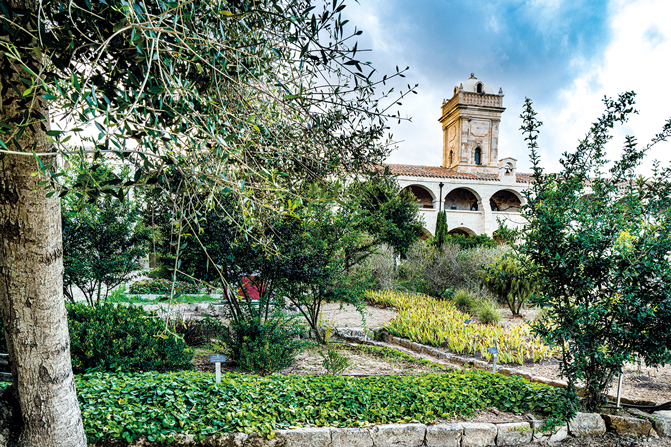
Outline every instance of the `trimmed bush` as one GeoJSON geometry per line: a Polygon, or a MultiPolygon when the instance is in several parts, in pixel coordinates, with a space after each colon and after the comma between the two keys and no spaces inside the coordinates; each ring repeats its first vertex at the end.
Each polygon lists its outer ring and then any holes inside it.
{"type": "Polygon", "coordinates": [[[92,307],[77,303],[68,305],[68,319],[71,342],[71,354],[74,371],[93,369],[105,371],[121,370],[126,371],[168,371],[192,369],[190,361],[193,355],[188,349],[183,339],[173,334],[164,333],[165,324],[163,320],[139,307],[107,304],[99,307],[92,307]]]}
{"type": "Polygon", "coordinates": [[[129,442],[145,435],[151,441],[170,443],[173,434],[189,432],[199,439],[220,432],[257,432],[263,436],[272,436],[276,429],[303,426],[351,427],[414,421],[429,423],[456,415],[471,417],[476,411],[489,407],[516,413],[532,413],[542,419],[550,419],[550,424],[571,418],[575,410],[563,390],[529,382],[519,377],[507,377],[480,370],[470,370],[417,376],[377,376],[362,378],[338,376],[289,376],[275,375],[264,377],[225,373],[220,384],[215,384],[211,373],[189,372],[158,374],[90,374],[77,377],[76,384],[89,444],[105,438],[120,438],[129,442]]]}
{"type": "MultiPolygon", "coordinates": [[[[161,278],[155,278],[135,282],[130,286],[128,294],[170,294],[173,283],[169,280],[161,278]]],[[[200,293],[200,285],[179,281],[175,282],[175,293],[192,294],[196,294],[200,293]]]]}

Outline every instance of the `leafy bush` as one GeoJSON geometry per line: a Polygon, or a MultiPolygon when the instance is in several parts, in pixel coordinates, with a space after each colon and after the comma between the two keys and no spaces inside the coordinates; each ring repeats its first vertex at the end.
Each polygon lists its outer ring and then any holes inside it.
{"type": "Polygon", "coordinates": [[[298,426],[321,426],[344,427],[417,421],[425,423],[458,415],[467,417],[486,407],[495,407],[502,411],[534,414],[555,423],[570,419],[574,414],[573,406],[563,390],[529,382],[517,376],[507,377],[480,370],[470,370],[417,376],[377,376],[362,378],[339,376],[291,376],[275,375],[264,377],[235,374],[224,374],[221,384],[214,384],[213,374],[196,372],[153,374],[86,374],[75,379],[89,444],[107,438],[120,438],[129,442],[145,435],[151,441],[169,443],[173,435],[179,433],[195,434],[197,440],[219,432],[256,432],[265,436],[273,436],[274,430],[298,426]]]}
{"type": "Polygon", "coordinates": [[[122,283],[130,280],[141,267],[140,261],[145,255],[150,232],[141,225],[142,206],[140,202],[109,197],[97,199],[83,207],[75,203],[73,198],[67,197],[62,200],[63,266],[63,286],[65,296],[74,303],[74,285],[81,290],[90,306],[97,305],[106,301],[108,292],[122,283]]]}
{"type": "Polygon", "coordinates": [[[477,308],[477,317],[480,322],[484,324],[498,324],[501,322],[502,318],[501,312],[499,310],[491,300],[487,299],[483,299],[478,303],[477,308]]]}
{"type": "MultiPolygon", "coordinates": [[[[247,319],[232,323],[226,327],[220,325],[219,338],[224,343],[227,353],[233,361],[241,370],[263,375],[278,371],[292,365],[295,356],[308,344],[306,328],[297,323],[294,317],[275,313],[262,322],[256,319],[247,319]]],[[[218,324],[210,322],[210,327],[218,324]]]]}
{"type": "Polygon", "coordinates": [[[182,339],[174,335],[163,333],[165,326],[163,320],[145,311],[141,307],[105,304],[94,308],[78,303],[68,305],[68,319],[71,342],[71,352],[73,369],[81,371],[93,368],[105,371],[119,370],[128,371],[164,371],[190,369],[192,354],[182,339]]]}
{"type": "Polygon", "coordinates": [[[322,365],[328,374],[333,375],[338,375],[343,373],[350,366],[348,357],[341,353],[333,343],[327,343],[327,345],[318,351],[323,360],[322,365]]]}
{"type": "Polygon", "coordinates": [[[525,269],[519,259],[509,254],[500,258],[493,264],[485,267],[480,273],[484,285],[488,290],[496,295],[499,301],[507,304],[513,315],[519,315],[522,307],[538,287],[538,282],[530,269],[525,269]]]}
{"type": "MultiPolygon", "coordinates": [[[[129,291],[130,294],[169,294],[172,289],[172,281],[161,278],[154,278],[135,282],[130,286],[129,291]]],[[[192,294],[198,294],[200,291],[200,287],[196,284],[179,281],[175,281],[175,293],[192,294]]]]}
{"type": "Polygon", "coordinates": [[[435,299],[429,296],[391,291],[382,291],[374,292],[368,291],[366,295],[367,300],[377,305],[396,307],[400,313],[384,326],[391,334],[434,346],[443,347],[457,353],[477,354],[488,361],[492,358],[486,347],[499,346],[499,361],[503,363],[517,362],[522,365],[525,360],[538,361],[547,359],[561,352],[557,347],[551,348],[543,343],[538,337],[530,335],[531,327],[524,322],[508,326],[471,323],[466,328],[465,320],[470,319],[468,315],[459,311],[449,302],[435,299]]]}

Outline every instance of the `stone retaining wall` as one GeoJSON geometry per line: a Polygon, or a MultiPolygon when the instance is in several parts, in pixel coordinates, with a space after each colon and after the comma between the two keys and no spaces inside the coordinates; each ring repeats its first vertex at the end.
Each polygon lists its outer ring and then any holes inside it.
{"type": "MultiPolygon", "coordinates": [[[[630,437],[646,437],[667,436],[671,435],[665,431],[671,423],[671,412],[659,412],[642,419],[638,418],[592,413],[578,413],[569,424],[558,427],[547,433],[542,430],[544,422],[536,419],[526,422],[502,423],[458,423],[427,425],[417,423],[405,424],[390,424],[359,428],[333,428],[313,427],[288,430],[277,430],[274,439],[269,440],[254,433],[250,435],[239,433],[219,434],[196,443],[194,435],[178,435],[173,445],[177,446],[226,447],[475,447],[512,446],[531,443],[552,444],[566,439],[569,435],[578,437],[603,435],[607,431],[613,431],[620,435],[630,437]]],[[[143,438],[127,445],[130,447],[151,447],[157,445],[143,438]]]]}

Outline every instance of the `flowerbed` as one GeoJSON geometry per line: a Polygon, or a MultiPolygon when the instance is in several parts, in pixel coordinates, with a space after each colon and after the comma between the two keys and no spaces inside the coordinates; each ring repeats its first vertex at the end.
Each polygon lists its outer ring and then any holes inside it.
{"type": "Polygon", "coordinates": [[[445,347],[456,353],[478,354],[486,360],[491,360],[491,354],[487,351],[487,347],[498,346],[498,362],[524,364],[525,359],[537,362],[559,354],[559,349],[547,346],[537,337],[532,335],[530,326],[525,322],[505,326],[501,325],[465,324],[466,320],[472,318],[467,314],[459,311],[448,301],[438,300],[425,295],[386,290],[384,291],[367,291],[366,299],[376,305],[387,307],[392,306],[399,310],[398,315],[384,326],[391,334],[421,343],[439,347],[445,347]]]}
{"type": "Polygon", "coordinates": [[[470,416],[483,407],[496,407],[502,411],[531,412],[556,422],[572,417],[571,406],[563,391],[543,385],[530,383],[518,377],[506,377],[476,370],[417,376],[377,376],[362,378],[335,376],[275,376],[263,377],[235,374],[224,374],[221,385],[213,383],[213,374],[195,372],[126,374],[90,374],[77,377],[77,390],[89,444],[105,438],[122,438],[129,442],[144,435],[151,441],[168,441],[177,433],[195,434],[199,439],[218,432],[256,432],[272,438],[275,429],[302,426],[352,427],[386,423],[421,422],[426,423],[456,415],[470,416]]]}

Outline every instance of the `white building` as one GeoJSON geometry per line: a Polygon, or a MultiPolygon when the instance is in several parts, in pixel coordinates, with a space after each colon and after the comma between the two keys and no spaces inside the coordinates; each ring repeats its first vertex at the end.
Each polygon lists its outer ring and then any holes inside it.
{"type": "Polygon", "coordinates": [[[389,169],[396,175],[401,186],[410,189],[416,197],[426,224],[426,236],[434,235],[437,213],[441,209],[446,211],[449,234],[492,234],[498,227],[498,220],[504,220],[509,227],[523,226],[526,222],[518,211],[524,202],[522,191],[529,187],[530,175],[517,173],[515,158],[498,158],[499,125],[503,111],[503,92],[494,93],[493,89],[472,75],[467,81],[455,88],[451,99],[443,101],[440,121],[443,131],[443,166],[426,166],[390,164],[389,169]]]}

